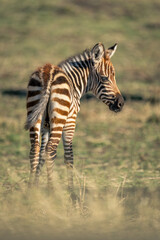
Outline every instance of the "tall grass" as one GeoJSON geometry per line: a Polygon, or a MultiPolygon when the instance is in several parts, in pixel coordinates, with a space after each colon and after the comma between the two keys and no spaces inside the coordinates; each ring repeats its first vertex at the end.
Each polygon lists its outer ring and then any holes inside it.
{"type": "Polygon", "coordinates": [[[110,189],[102,191],[95,183],[94,179],[85,180],[86,185],[80,185],[78,181],[82,181],[83,176],[76,173],[78,180],[77,184],[75,180],[75,187],[77,192],[77,196],[80,197],[81,191],[85,191],[85,195],[83,204],[78,201],[74,207],[65,186],[65,181],[62,181],[59,176],[59,172],[56,172],[55,183],[55,192],[48,194],[45,188],[27,190],[25,184],[21,183],[20,185],[20,189],[12,191],[1,190],[0,195],[1,200],[0,213],[0,237],[7,239],[64,239],[124,239],[159,239],[160,218],[159,203],[159,195],[155,192],[148,192],[144,188],[140,191],[134,192],[135,196],[128,191],[124,193],[125,179],[118,188],[110,189]]]}

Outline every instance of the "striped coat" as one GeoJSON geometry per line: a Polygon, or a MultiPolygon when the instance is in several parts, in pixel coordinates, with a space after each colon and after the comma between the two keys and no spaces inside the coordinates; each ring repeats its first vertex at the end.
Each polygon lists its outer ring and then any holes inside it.
{"type": "Polygon", "coordinates": [[[39,174],[45,160],[46,160],[48,178],[48,182],[51,187],[52,184],[54,160],[56,156],[57,147],[62,135],[64,148],[64,158],[69,174],[69,188],[73,190],[73,174],[72,170],[73,166],[73,158],[72,141],[75,129],[75,125],[77,114],[80,109],[80,99],[86,92],[91,91],[94,95],[108,106],[110,110],[117,112],[121,110],[124,104],[123,98],[116,84],[115,75],[115,71],[110,59],[115,52],[117,47],[117,43],[112,47],[105,50],[104,45],[98,42],[91,50],[86,50],[80,54],[72,57],[61,63],[57,66],[47,64],[37,70],[31,75],[28,86],[27,99],[27,119],[25,128],[30,130],[30,135],[31,146],[30,155],[31,170],[30,179],[30,185],[34,181],[38,184],[39,174]]]}

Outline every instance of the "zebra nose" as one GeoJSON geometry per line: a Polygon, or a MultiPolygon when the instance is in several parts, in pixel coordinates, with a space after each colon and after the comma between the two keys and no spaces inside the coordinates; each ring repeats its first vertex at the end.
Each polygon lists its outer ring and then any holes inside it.
{"type": "Polygon", "coordinates": [[[118,109],[121,110],[124,104],[124,97],[123,99],[122,95],[118,94],[116,102],[118,104],[116,104],[118,109]]]}

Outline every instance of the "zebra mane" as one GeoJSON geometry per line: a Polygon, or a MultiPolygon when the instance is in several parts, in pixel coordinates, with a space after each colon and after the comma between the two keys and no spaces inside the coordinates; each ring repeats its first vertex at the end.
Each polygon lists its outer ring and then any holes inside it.
{"type": "Polygon", "coordinates": [[[90,57],[90,50],[88,49],[84,50],[83,52],[70,57],[65,60],[60,62],[58,65],[60,67],[61,67],[67,63],[71,64],[75,62],[75,60],[76,62],[78,58],[80,62],[81,61],[82,61],[81,57],[82,57],[86,60],[87,60],[86,56],[87,56],[89,61],[90,57]]]}

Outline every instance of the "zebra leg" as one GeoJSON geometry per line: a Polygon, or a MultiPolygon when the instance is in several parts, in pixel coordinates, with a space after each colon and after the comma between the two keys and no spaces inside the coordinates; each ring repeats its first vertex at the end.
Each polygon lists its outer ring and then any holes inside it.
{"type": "Polygon", "coordinates": [[[29,186],[32,186],[33,184],[33,179],[35,175],[37,166],[38,166],[39,161],[40,145],[39,141],[40,137],[41,120],[40,118],[35,125],[35,126],[30,129],[30,140],[31,144],[30,153],[30,168],[31,166],[30,173],[29,186]]]}
{"type": "Polygon", "coordinates": [[[67,120],[71,105],[71,99],[70,86],[68,82],[68,80],[65,74],[64,73],[59,71],[55,77],[51,87],[51,93],[49,102],[48,106],[48,110],[50,129],[50,133],[49,140],[46,147],[46,162],[48,178],[48,183],[52,188],[53,176],[53,171],[54,161],[56,157],[56,153],[57,147],[61,138],[63,128],[67,120]]]}
{"type": "Polygon", "coordinates": [[[64,160],[67,168],[68,182],[68,188],[72,196],[74,195],[74,191],[73,176],[73,158],[72,141],[75,130],[75,123],[76,115],[71,116],[73,117],[68,118],[65,125],[63,129],[63,136],[64,154],[64,160]]]}
{"type": "Polygon", "coordinates": [[[47,170],[48,182],[48,186],[51,190],[53,187],[53,171],[54,163],[56,156],[57,148],[58,144],[54,144],[50,139],[49,141],[46,148],[46,166],[47,170]]]}
{"type": "MultiPolygon", "coordinates": [[[[57,147],[61,138],[62,133],[63,129],[63,127],[66,121],[67,115],[63,115],[63,119],[61,119],[56,116],[54,116],[55,117],[51,119],[50,124],[50,133],[49,140],[46,147],[46,163],[48,179],[48,184],[49,188],[53,188],[53,173],[54,161],[56,157],[57,147]]],[[[56,113],[54,114],[56,115],[56,113]]]]}
{"type": "Polygon", "coordinates": [[[40,153],[39,162],[37,166],[36,172],[35,181],[36,186],[38,186],[39,182],[39,178],[41,171],[42,168],[45,162],[45,152],[46,146],[48,142],[49,136],[49,128],[48,126],[44,126],[42,129],[41,142],[40,153]]]}

